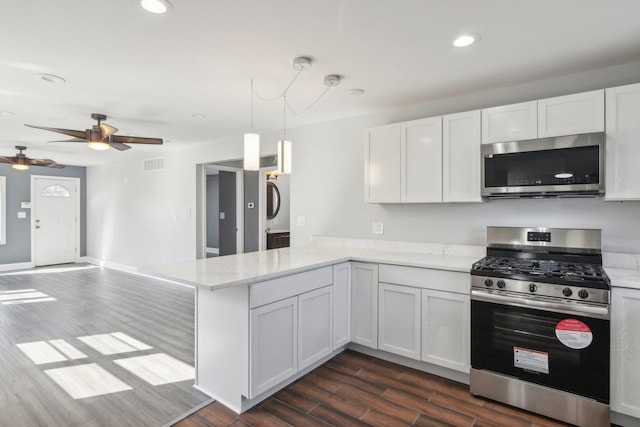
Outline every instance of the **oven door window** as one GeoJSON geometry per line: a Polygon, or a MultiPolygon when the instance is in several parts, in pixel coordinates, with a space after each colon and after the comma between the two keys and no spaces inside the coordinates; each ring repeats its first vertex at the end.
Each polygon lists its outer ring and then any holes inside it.
{"type": "Polygon", "coordinates": [[[472,367],[478,369],[484,369],[511,376],[527,381],[591,398],[605,403],[609,403],[609,358],[610,340],[609,321],[540,310],[530,309],[472,300],[472,367]],[[575,324],[575,340],[570,330],[575,324]]]}

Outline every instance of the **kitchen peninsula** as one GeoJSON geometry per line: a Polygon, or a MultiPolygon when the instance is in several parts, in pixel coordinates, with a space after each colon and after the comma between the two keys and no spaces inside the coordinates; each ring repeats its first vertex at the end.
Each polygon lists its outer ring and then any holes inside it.
{"type": "Polygon", "coordinates": [[[280,249],[199,260],[154,268],[149,274],[193,286],[196,290],[196,387],[238,413],[243,412],[350,346],[355,349],[468,383],[469,361],[469,270],[472,263],[484,255],[484,247],[412,243],[382,242],[375,247],[328,245],[280,249]]]}

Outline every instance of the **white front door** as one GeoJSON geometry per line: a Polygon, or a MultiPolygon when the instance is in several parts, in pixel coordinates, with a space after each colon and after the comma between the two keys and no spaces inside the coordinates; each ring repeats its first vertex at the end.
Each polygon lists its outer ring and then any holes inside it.
{"type": "Polygon", "coordinates": [[[33,262],[37,266],[76,262],[79,257],[79,179],[75,178],[32,176],[32,248],[33,262]]]}

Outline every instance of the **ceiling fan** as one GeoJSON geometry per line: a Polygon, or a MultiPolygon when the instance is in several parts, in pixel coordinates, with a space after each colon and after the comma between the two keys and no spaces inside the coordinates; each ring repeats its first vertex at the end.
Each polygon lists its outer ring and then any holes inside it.
{"type": "Polygon", "coordinates": [[[28,170],[30,166],[38,166],[61,169],[65,167],[65,165],[59,164],[53,160],[49,159],[32,159],[27,157],[23,152],[27,148],[24,146],[14,146],[19,152],[17,155],[12,157],[0,156],[0,163],[7,163],[12,164],[12,168],[19,170],[28,170]]]}
{"type": "Polygon", "coordinates": [[[133,143],[138,144],[163,144],[162,138],[152,138],[129,136],[115,135],[118,129],[102,122],[108,118],[105,114],[91,113],[92,119],[96,120],[97,124],[93,125],[91,129],[87,129],[83,131],[38,126],[25,124],[29,127],[61,133],[73,137],[72,139],[50,142],[88,142],[89,148],[97,150],[106,150],[112,147],[120,151],[131,149],[127,144],[133,143]]]}

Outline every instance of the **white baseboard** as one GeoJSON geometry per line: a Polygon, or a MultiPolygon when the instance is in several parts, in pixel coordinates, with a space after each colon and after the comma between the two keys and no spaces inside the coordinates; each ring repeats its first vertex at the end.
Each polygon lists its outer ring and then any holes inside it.
{"type": "Polygon", "coordinates": [[[139,267],[105,261],[90,257],[82,257],[81,259],[85,262],[99,266],[105,268],[107,268],[123,272],[157,280],[172,284],[190,288],[194,288],[193,286],[167,279],[151,275],[140,271],[139,267]]]}
{"type": "Polygon", "coordinates": [[[219,254],[219,248],[211,248],[207,247],[206,250],[207,253],[219,254]]]}
{"type": "Polygon", "coordinates": [[[5,264],[0,264],[0,271],[6,271],[19,270],[30,269],[34,267],[34,263],[32,262],[25,262],[21,263],[5,264]]]}

